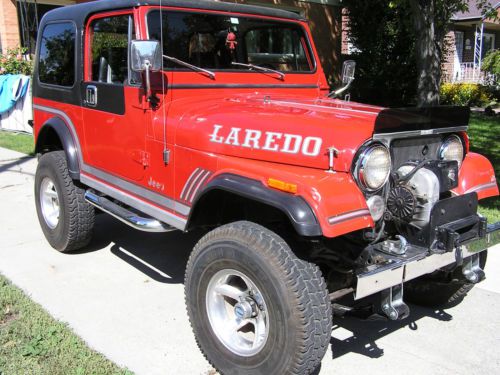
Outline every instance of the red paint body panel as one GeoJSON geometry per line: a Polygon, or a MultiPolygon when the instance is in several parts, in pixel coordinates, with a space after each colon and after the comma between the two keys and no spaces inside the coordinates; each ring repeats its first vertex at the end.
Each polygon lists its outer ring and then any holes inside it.
{"type": "Polygon", "coordinates": [[[481,199],[499,195],[499,190],[493,167],[489,160],[480,154],[470,152],[466,157],[461,167],[459,174],[459,187],[453,190],[453,192],[458,195],[469,193],[474,191],[478,193],[478,198],[481,199]]]}

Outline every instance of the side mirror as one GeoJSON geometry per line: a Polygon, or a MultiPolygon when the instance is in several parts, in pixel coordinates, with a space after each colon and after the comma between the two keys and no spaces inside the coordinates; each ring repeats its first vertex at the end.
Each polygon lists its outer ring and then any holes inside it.
{"type": "Polygon", "coordinates": [[[337,98],[349,89],[351,85],[355,78],[356,64],[355,60],[347,60],[343,63],[342,74],[342,85],[344,86],[339,89],[328,94],[328,97],[333,98],[337,98]]]}
{"type": "Polygon", "coordinates": [[[131,58],[131,70],[138,72],[142,72],[147,70],[152,71],[159,71],[162,66],[162,55],[160,43],[159,41],[151,40],[132,40],[130,48],[131,58]]]}
{"type": "Polygon", "coordinates": [[[159,71],[162,67],[162,51],[159,41],[151,40],[131,40],[130,51],[131,69],[136,72],[144,72],[145,76],[146,95],[149,102],[153,97],[151,89],[150,72],[159,71]]]}
{"type": "Polygon", "coordinates": [[[347,85],[349,84],[355,79],[356,63],[354,60],[347,60],[343,63],[342,78],[342,83],[343,85],[347,85]]]}

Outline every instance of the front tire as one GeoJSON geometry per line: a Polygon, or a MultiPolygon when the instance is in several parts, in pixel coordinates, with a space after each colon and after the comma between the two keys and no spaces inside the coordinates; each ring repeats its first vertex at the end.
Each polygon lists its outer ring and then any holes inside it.
{"type": "Polygon", "coordinates": [[[35,201],[38,218],[43,232],[47,240],[52,247],[61,252],[68,252],[77,250],[87,246],[92,237],[94,222],[94,208],[84,200],[84,190],[75,185],[68,173],[68,169],[64,151],[53,151],[40,156],[35,178],[35,201]]]}
{"type": "Polygon", "coordinates": [[[222,374],[309,374],[318,367],[327,349],[331,335],[331,306],[325,282],[317,266],[296,257],[286,243],[276,234],[258,225],[248,222],[236,222],[218,228],[204,236],[195,247],[188,262],[185,281],[185,292],[188,314],[198,345],[210,363],[222,374]]]}

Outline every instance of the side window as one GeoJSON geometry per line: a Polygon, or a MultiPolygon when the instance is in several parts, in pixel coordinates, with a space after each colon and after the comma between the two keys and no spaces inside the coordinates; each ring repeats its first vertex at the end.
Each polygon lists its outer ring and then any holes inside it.
{"type": "Polygon", "coordinates": [[[39,82],[49,84],[70,87],[74,85],[75,79],[75,38],[76,32],[74,23],[66,22],[49,24],[44,29],[42,34],[38,67],[39,82]]]}
{"type": "Polygon", "coordinates": [[[249,62],[263,66],[273,66],[283,71],[306,71],[310,70],[310,65],[307,59],[303,44],[297,31],[289,28],[278,28],[261,28],[250,30],[246,33],[245,38],[249,62]]]}
{"type": "Polygon", "coordinates": [[[115,84],[123,84],[127,81],[128,75],[128,47],[129,25],[131,19],[131,15],[119,15],[96,19],[90,23],[90,37],[91,81],[115,84]]]}

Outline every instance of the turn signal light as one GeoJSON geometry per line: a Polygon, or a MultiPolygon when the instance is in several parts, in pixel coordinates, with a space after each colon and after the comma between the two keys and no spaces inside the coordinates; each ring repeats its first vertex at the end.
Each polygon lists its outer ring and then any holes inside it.
{"type": "Polygon", "coordinates": [[[295,184],[289,183],[279,180],[271,178],[269,178],[268,181],[268,186],[288,193],[296,194],[297,192],[297,185],[295,184]]]}

